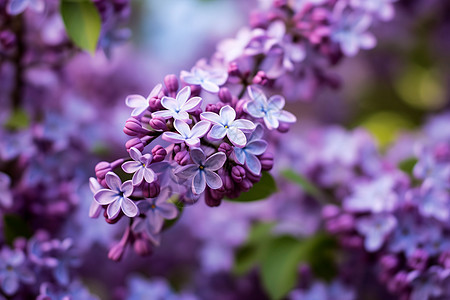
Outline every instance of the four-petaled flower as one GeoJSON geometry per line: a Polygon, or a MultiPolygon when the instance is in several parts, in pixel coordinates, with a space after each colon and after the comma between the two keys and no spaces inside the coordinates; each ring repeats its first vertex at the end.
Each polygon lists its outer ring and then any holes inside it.
{"type": "Polygon", "coordinates": [[[151,154],[146,154],[142,155],[142,154],[137,148],[133,147],[129,151],[131,158],[134,160],[123,163],[122,168],[126,173],[134,173],[132,180],[134,186],[141,184],[143,180],[149,183],[156,181],[157,176],[154,172],[150,167],[153,158],[151,154]]]}
{"type": "Polygon", "coordinates": [[[293,114],[282,109],[285,104],[285,99],[279,95],[275,95],[271,97],[267,101],[267,98],[263,92],[259,89],[254,87],[248,87],[248,92],[252,100],[252,101],[246,103],[245,109],[252,117],[259,118],[263,118],[265,124],[267,128],[271,130],[279,128],[279,122],[288,123],[296,123],[296,118],[293,114]]]}
{"type": "Polygon", "coordinates": [[[198,148],[195,148],[190,151],[191,159],[195,163],[180,167],[174,173],[181,178],[186,179],[192,178],[192,192],[195,194],[201,194],[205,189],[207,184],[212,189],[217,189],[222,187],[222,181],[219,175],[214,172],[221,168],[224,164],[227,158],[223,152],[216,153],[207,158],[202,150],[198,148]]]}
{"type": "Polygon", "coordinates": [[[236,112],[231,106],[227,105],[220,109],[219,115],[215,113],[211,112],[205,112],[201,114],[201,119],[210,121],[214,125],[208,135],[208,137],[214,140],[220,140],[227,136],[231,143],[237,147],[244,147],[247,142],[244,132],[252,132],[256,127],[254,123],[248,120],[242,119],[235,120],[236,116],[236,112]]]}
{"type": "Polygon", "coordinates": [[[1,289],[5,294],[9,296],[15,294],[19,288],[20,282],[29,283],[33,283],[34,279],[35,279],[33,274],[30,270],[25,267],[25,257],[24,253],[20,250],[12,250],[6,247],[0,252],[0,281],[1,289]]]}
{"type": "Polygon", "coordinates": [[[202,89],[212,93],[216,93],[219,92],[219,86],[223,85],[227,81],[228,73],[223,70],[219,69],[214,69],[208,70],[197,67],[193,67],[190,72],[182,71],[181,76],[182,80],[187,83],[193,85],[200,85],[202,89]]]}
{"type": "Polygon", "coordinates": [[[180,120],[175,120],[174,125],[175,129],[180,133],[168,132],[164,132],[162,138],[167,141],[174,143],[180,143],[184,142],[188,145],[192,147],[198,147],[200,144],[200,138],[204,136],[208,131],[210,127],[210,123],[207,121],[201,121],[194,125],[191,130],[188,124],[180,120]]]}
{"type": "Polygon", "coordinates": [[[45,8],[45,4],[44,0],[10,0],[8,4],[6,9],[8,14],[13,15],[18,15],[26,10],[28,7],[37,12],[43,12],[45,8]]]}
{"type": "Polygon", "coordinates": [[[160,92],[162,88],[162,84],[157,84],[150,93],[148,97],[146,98],[140,95],[131,95],[127,97],[125,101],[127,106],[134,109],[133,110],[130,116],[138,116],[145,112],[149,106],[149,100],[152,98],[157,97],[160,92]]]}
{"type": "Polygon", "coordinates": [[[261,140],[263,133],[263,129],[261,125],[258,125],[255,130],[250,137],[247,144],[244,148],[234,147],[234,151],[236,159],[238,163],[247,167],[249,171],[258,176],[261,172],[261,164],[257,156],[263,154],[267,147],[267,141],[261,140]]]}
{"type": "Polygon", "coordinates": [[[164,96],[161,100],[161,104],[166,110],[157,111],[153,113],[153,116],[161,117],[167,119],[172,118],[186,121],[190,123],[189,115],[188,113],[196,110],[200,106],[202,102],[202,98],[198,97],[193,97],[189,99],[191,92],[190,87],[186,86],[177,93],[176,99],[171,97],[164,96]]]}
{"type": "Polygon", "coordinates": [[[121,209],[125,215],[129,217],[133,217],[137,216],[139,212],[138,208],[134,202],[128,198],[132,194],[133,190],[133,185],[131,180],[122,183],[120,179],[116,174],[112,172],[108,172],[106,175],[106,183],[110,189],[102,189],[96,192],[94,196],[95,200],[101,205],[108,205],[107,210],[107,214],[109,219],[115,219],[119,214],[121,209]]]}
{"type": "Polygon", "coordinates": [[[164,188],[157,197],[145,200],[138,203],[138,206],[141,213],[145,213],[146,217],[145,219],[141,218],[136,219],[133,225],[133,230],[139,232],[143,231],[147,233],[150,238],[157,234],[161,231],[165,219],[171,220],[177,217],[178,213],[176,206],[172,203],[167,202],[170,197],[170,188],[164,188]]]}
{"type": "Polygon", "coordinates": [[[391,233],[396,226],[397,222],[396,218],[390,214],[382,213],[359,219],[356,224],[356,228],[359,233],[365,236],[364,245],[367,251],[372,252],[379,250],[383,244],[385,240],[387,235],[391,233]]]}

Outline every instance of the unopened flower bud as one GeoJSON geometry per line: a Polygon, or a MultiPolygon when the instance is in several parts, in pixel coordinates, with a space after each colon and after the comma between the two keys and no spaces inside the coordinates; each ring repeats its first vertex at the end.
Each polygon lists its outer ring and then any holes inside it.
{"type": "Polygon", "coordinates": [[[130,117],[126,122],[123,131],[126,134],[130,136],[143,136],[150,131],[144,128],[143,129],[141,122],[134,117],[130,117]]]}
{"type": "Polygon", "coordinates": [[[145,182],[143,183],[142,188],[143,196],[146,198],[154,198],[158,196],[160,192],[160,185],[158,180],[155,180],[155,181],[151,183],[145,182]]]}
{"type": "Polygon", "coordinates": [[[153,251],[151,241],[147,238],[141,234],[139,234],[135,236],[135,239],[133,245],[134,251],[138,254],[142,256],[146,256],[152,254],[153,251]]]}
{"type": "Polygon", "coordinates": [[[152,150],[152,154],[153,158],[152,161],[155,162],[159,162],[164,160],[167,154],[167,152],[165,148],[160,145],[156,145],[152,150]]]}
{"type": "Polygon", "coordinates": [[[286,133],[288,132],[290,128],[290,124],[286,123],[280,123],[277,129],[280,133],[286,133]]]}
{"type": "Polygon", "coordinates": [[[212,207],[216,207],[220,205],[221,203],[221,198],[217,198],[217,195],[213,193],[211,193],[212,190],[208,188],[205,191],[205,202],[208,206],[212,207]]]}
{"type": "Polygon", "coordinates": [[[246,173],[245,169],[241,166],[237,165],[238,166],[233,166],[231,172],[231,176],[233,180],[237,183],[239,183],[243,181],[246,177],[246,173]]]}
{"type": "Polygon", "coordinates": [[[218,148],[218,151],[221,152],[225,153],[227,156],[228,157],[233,153],[233,149],[231,145],[227,143],[223,142],[225,143],[221,143],[218,148]]]}
{"type": "Polygon", "coordinates": [[[164,108],[161,103],[161,99],[157,98],[152,98],[150,99],[149,100],[149,107],[152,112],[158,111],[164,108]]]}
{"type": "Polygon", "coordinates": [[[119,159],[111,163],[104,161],[100,162],[95,166],[95,170],[96,176],[99,180],[105,179],[106,173],[110,172],[111,171],[118,166],[122,164],[124,160],[123,159],[119,159]]]}
{"type": "Polygon", "coordinates": [[[157,130],[161,130],[165,131],[169,128],[167,128],[167,123],[165,119],[160,117],[152,117],[154,118],[150,119],[149,124],[153,129],[157,130]]]}
{"type": "Polygon", "coordinates": [[[228,88],[224,87],[221,87],[218,94],[220,100],[224,103],[231,103],[232,99],[232,96],[228,88]]]}
{"type": "Polygon", "coordinates": [[[190,155],[188,151],[187,150],[183,150],[175,154],[174,160],[178,163],[178,164],[182,166],[187,165],[190,161],[190,155]]]}
{"type": "Polygon", "coordinates": [[[232,62],[229,64],[228,71],[228,72],[230,76],[241,77],[241,75],[242,75],[236,62],[232,62]]]}
{"type": "Polygon", "coordinates": [[[176,75],[172,74],[168,74],[170,75],[166,75],[164,79],[164,83],[169,94],[172,94],[177,92],[179,87],[178,79],[177,79],[176,75]]]}
{"type": "Polygon", "coordinates": [[[253,183],[248,179],[246,178],[242,180],[239,184],[240,187],[243,192],[246,192],[250,190],[253,186],[253,183]]]}
{"type": "Polygon", "coordinates": [[[194,97],[200,96],[200,94],[202,90],[201,86],[199,85],[192,85],[190,86],[191,90],[191,95],[189,96],[194,97]]]}
{"type": "Polygon", "coordinates": [[[261,164],[261,166],[263,171],[268,171],[272,169],[274,161],[273,162],[274,158],[272,153],[270,153],[266,152],[259,157],[261,164]]]}

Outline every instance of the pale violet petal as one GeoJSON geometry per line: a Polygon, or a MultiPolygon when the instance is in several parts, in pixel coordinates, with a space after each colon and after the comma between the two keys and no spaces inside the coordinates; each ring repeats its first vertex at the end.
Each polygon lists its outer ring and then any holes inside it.
{"type": "Polygon", "coordinates": [[[279,121],[278,120],[273,114],[269,113],[264,117],[264,122],[266,126],[269,130],[277,129],[279,125],[279,121]]]}
{"type": "Polygon", "coordinates": [[[162,110],[160,111],[154,112],[153,111],[152,116],[156,117],[160,117],[166,119],[173,118],[176,113],[176,112],[169,110],[162,110]]]}
{"type": "Polygon", "coordinates": [[[185,87],[179,91],[176,97],[176,100],[178,104],[178,107],[181,108],[188,100],[191,94],[191,90],[189,86],[187,86],[185,87]]]}
{"type": "Polygon", "coordinates": [[[258,158],[254,155],[250,153],[246,153],[246,161],[245,163],[248,169],[255,175],[260,175],[261,173],[261,164],[258,158]]]}
{"type": "Polygon", "coordinates": [[[144,176],[144,169],[145,168],[141,167],[134,173],[132,180],[132,184],[135,186],[140,185],[142,183],[144,176]]]}
{"type": "Polygon", "coordinates": [[[19,288],[19,280],[15,272],[8,272],[3,278],[1,284],[2,289],[6,295],[12,295],[16,293],[19,288]]]}
{"type": "Polygon", "coordinates": [[[231,106],[227,105],[221,108],[219,113],[221,120],[221,124],[226,125],[230,125],[232,124],[236,117],[236,113],[234,109],[231,106]]]}
{"type": "Polygon", "coordinates": [[[182,137],[187,138],[191,137],[191,131],[189,125],[184,122],[181,120],[175,120],[174,122],[174,126],[176,130],[180,133],[182,137]]]}
{"type": "Polygon", "coordinates": [[[91,192],[94,194],[99,190],[103,188],[99,182],[98,182],[96,178],[92,177],[90,177],[89,180],[89,184],[91,192]]]}
{"type": "Polygon", "coordinates": [[[234,146],[242,148],[246,145],[247,141],[245,134],[239,129],[235,127],[233,127],[228,130],[227,131],[227,136],[228,138],[234,146]]]}
{"type": "Polygon", "coordinates": [[[162,88],[162,84],[160,83],[158,84],[153,88],[148,97],[148,99],[155,97],[157,97],[160,92],[161,92],[162,88]]]}
{"type": "Polygon", "coordinates": [[[143,107],[138,107],[134,109],[133,110],[131,114],[131,116],[138,116],[144,113],[147,109],[147,107],[145,106],[141,106],[143,107]]]}
{"type": "Polygon", "coordinates": [[[236,157],[238,163],[242,165],[245,163],[245,159],[246,155],[245,154],[245,150],[241,148],[235,147],[234,148],[235,157],[236,157]]]}
{"type": "Polygon", "coordinates": [[[218,114],[211,112],[202,112],[200,116],[202,120],[206,120],[214,124],[220,124],[221,120],[220,116],[218,114]]]}
{"type": "Polygon", "coordinates": [[[190,164],[190,165],[181,166],[175,170],[175,175],[181,178],[185,179],[192,178],[198,171],[199,173],[199,169],[198,165],[194,164],[190,164]]]}
{"type": "Polygon", "coordinates": [[[125,102],[128,107],[133,108],[148,107],[148,100],[143,97],[144,96],[138,95],[130,95],[126,98],[125,102]]]}
{"type": "Polygon", "coordinates": [[[185,141],[185,138],[179,134],[178,133],[170,132],[164,132],[162,136],[162,139],[169,142],[174,143],[181,143],[185,141]]]}
{"type": "Polygon", "coordinates": [[[182,75],[181,77],[184,82],[191,85],[200,85],[202,81],[201,80],[201,79],[193,75],[190,74],[192,73],[188,73],[188,74],[184,76],[182,75]]]}
{"type": "Polygon", "coordinates": [[[45,1],[43,0],[29,0],[29,4],[32,9],[37,12],[43,12],[45,8],[45,1]]]}
{"type": "Polygon", "coordinates": [[[162,188],[159,195],[158,196],[155,200],[156,207],[157,206],[159,206],[161,204],[166,203],[169,198],[170,198],[172,193],[170,188],[162,188]]]}
{"type": "Polygon", "coordinates": [[[205,160],[204,166],[205,170],[208,170],[215,171],[221,168],[224,164],[227,158],[224,152],[219,152],[212,155],[205,160]]]}
{"type": "Polygon", "coordinates": [[[185,142],[188,146],[193,147],[199,147],[200,145],[200,139],[196,137],[192,138],[190,138],[185,140],[185,142]]]}
{"type": "Polygon", "coordinates": [[[165,202],[167,203],[162,203],[157,206],[157,209],[163,218],[170,220],[176,218],[178,214],[178,210],[174,204],[165,202]]]}
{"type": "Polygon", "coordinates": [[[89,217],[92,218],[98,218],[98,217],[100,214],[102,208],[96,200],[92,201],[89,210],[89,217]]]}
{"type": "Polygon", "coordinates": [[[195,137],[200,138],[204,136],[208,131],[210,127],[210,122],[202,120],[193,126],[190,137],[195,137]]]}
{"type": "Polygon", "coordinates": [[[126,197],[128,197],[132,195],[134,188],[131,180],[128,180],[123,183],[121,187],[121,191],[123,192],[123,196],[126,197]]]}
{"type": "Polygon", "coordinates": [[[125,171],[127,173],[134,173],[143,166],[142,165],[140,162],[133,161],[129,161],[122,164],[122,166],[123,171],[125,171]]]}
{"type": "Polygon", "coordinates": [[[288,123],[295,123],[297,120],[297,118],[291,113],[287,111],[282,110],[276,115],[277,119],[281,122],[288,123]]]}
{"type": "Polygon", "coordinates": [[[157,177],[155,173],[154,173],[152,169],[148,168],[144,168],[143,170],[144,180],[149,183],[151,183],[155,181],[157,177]]]}
{"type": "Polygon", "coordinates": [[[121,208],[124,214],[129,217],[132,218],[138,215],[139,213],[138,207],[136,205],[133,201],[125,197],[124,197],[121,204],[121,208]]]}
{"type": "Polygon", "coordinates": [[[202,98],[198,97],[193,97],[186,102],[180,107],[183,111],[190,112],[191,112],[195,110],[200,106],[202,102],[202,98]]]}
{"type": "Polygon", "coordinates": [[[203,162],[204,164],[206,158],[204,153],[201,149],[195,148],[190,151],[190,155],[193,162],[198,165],[203,165],[203,162]]]}
{"type": "Polygon", "coordinates": [[[188,123],[191,123],[191,120],[189,119],[189,115],[188,113],[184,111],[180,111],[180,112],[173,114],[174,119],[182,120],[188,123]]]}
{"type": "Polygon", "coordinates": [[[377,233],[366,236],[364,243],[366,250],[370,252],[374,252],[380,249],[382,245],[384,240],[384,236],[380,234],[377,231],[377,233]]]}
{"type": "Polygon", "coordinates": [[[219,86],[216,84],[208,80],[206,80],[201,83],[201,87],[205,90],[212,93],[218,93],[219,91],[219,86]]]}
{"type": "Polygon", "coordinates": [[[255,118],[261,118],[265,116],[265,111],[264,113],[265,108],[260,104],[255,101],[250,101],[245,104],[244,109],[248,114],[255,118]]]}
{"type": "Polygon", "coordinates": [[[110,189],[101,189],[95,193],[94,198],[97,202],[98,204],[102,205],[106,205],[118,200],[119,196],[118,196],[117,192],[109,190],[110,189]]]}
{"type": "Polygon", "coordinates": [[[285,105],[285,98],[279,95],[275,95],[271,97],[270,97],[268,101],[268,105],[267,106],[268,110],[275,111],[280,111],[285,105]]]}
{"type": "Polygon", "coordinates": [[[206,186],[205,172],[201,171],[199,171],[194,177],[192,181],[192,192],[197,195],[202,193],[205,190],[206,186]]]}
{"type": "Polygon", "coordinates": [[[120,190],[122,183],[118,175],[113,172],[108,172],[105,177],[106,181],[107,184],[110,189],[114,191],[120,191],[120,190]]]}
{"type": "Polygon", "coordinates": [[[248,143],[245,148],[246,152],[249,153],[256,155],[260,155],[264,153],[266,150],[268,145],[266,141],[261,140],[257,140],[248,143]]]}
{"type": "Polygon", "coordinates": [[[177,111],[179,108],[177,101],[177,100],[171,97],[164,97],[161,99],[161,103],[163,107],[169,110],[173,111],[177,111]]]}
{"type": "Polygon", "coordinates": [[[235,120],[232,124],[232,126],[237,128],[243,131],[244,132],[253,132],[251,131],[255,130],[256,126],[254,123],[248,120],[244,119],[237,119],[239,120],[235,120]]]}
{"type": "Polygon", "coordinates": [[[264,107],[268,106],[267,105],[267,98],[263,92],[259,89],[255,87],[251,86],[250,85],[247,89],[248,94],[249,94],[251,99],[252,99],[261,106],[264,107]]]}
{"type": "Polygon", "coordinates": [[[117,199],[119,200],[113,202],[110,204],[109,205],[107,209],[107,214],[109,219],[113,219],[117,217],[121,209],[121,204],[122,200],[121,199],[117,199]]]}
{"type": "Polygon", "coordinates": [[[207,185],[212,189],[217,189],[221,187],[222,187],[222,181],[219,175],[214,172],[207,170],[205,170],[205,177],[207,185]]]}
{"type": "Polygon", "coordinates": [[[27,7],[29,3],[29,0],[10,0],[6,8],[7,9],[7,13],[11,15],[17,15],[23,12],[27,7]]]}
{"type": "Polygon", "coordinates": [[[220,140],[224,138],[224,137],[227,133],[228,129],[224,127],[224,126],[220,124],[215,124],[211,129],[208,135],[208,137],[214,140],[220,140]]]}
{"type": "Polygon", "coordinates": [[[139,162],[142,156],[141,152],[136,148],[135,147],[131,147],[129,153],[130,157],[135,161],[139,162]]]}
{"type": "Polygon", "coordinates": [[[161,231],[162,226],[164,222],[164,220],[162,216],[155,210],[150,210],[147,215],[148,223],[148,228],[149,232],[153,233],[157,233],[161,231]]]}

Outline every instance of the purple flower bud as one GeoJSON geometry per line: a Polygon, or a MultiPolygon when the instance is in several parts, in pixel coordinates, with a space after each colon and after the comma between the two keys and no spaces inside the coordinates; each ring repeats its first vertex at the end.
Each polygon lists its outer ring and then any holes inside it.
{"type": "Polygon", "coordinates": [[[281,8],[287,5],[287,0],[274,0],[273,5],[276,7],[281,8]]]}
{"type": "Polygon", "coordinates": [[[286,133],[288,132],[290,128],[290,124],[286,123],[280,123],[277,129],[278,131],[282,133],[286,133]]]}
{"type": "Polygon", "coordinates": [[[122,257],[125,250],[127,244],[128,244],[130,236],[130,231],[131,233],[130,227],[127,227],[127,228],[118,244],[114,245],[109,251],[108,256],[108,258],[114,261],[120,261],[122,257]]]}
{"type": "Polygon", "coordinates": [[[147,256],[153,253],[152,249],[153,251],[152,245],[150,240],[143,235],[141,234],[137,234],[135,237],[135,239],[133,245],[134,251],[138,254],[142,256],[147,256]]]}
{"type": "Polygon", "coordinates": [[[160,117],[152,117],[154,118],[150,119],[149,124],[152,128],[156,130],[160,130],[164,131],[168,130],[166,120],[160,117]]]}
{"type": "Polygon", "coordinates": [[[446,143],[439,143],[441,144],[437,144],[435,148],[432,150],[434,150],[433,153],[436,160],[436,161],[441,162],[448,162],[450,159],[450,146],[446,143]]]}
{"type": "Polygon", "coordinates": [[[177,76],[173,74],[168,74],[170,75],[166,75],[164,79],[164,83],[169,93],[175,93],[177,92],[179,88],[179,84],[177,76]]]}
{"type": "Polygon", "coordinates": [[[418,248],[414,250],[414,251],[408,259],[408,265],[412,268],[417,270],[422,271],[426,268],[428,259],[429,257],[428,253],[424,250],[420,248],[418,248]]]}
{"type": "MultiPolygon", "coordinates": [[[[123,212],[121,210],[119,214],[116,218],[112,219],[109,219],[107,214],[107,210],[105,208],[104,212],[103,217],[104,215],[105,221],[109,224],[114,224],[118,222],[122,217],[123,216],[123,212]]],[[[105,185],[107,188],[106,182],[105,185]]]]}
{"type": "Polygon", "coordinates": [[[190,161],[190,155],[188,151],[187,150],[183,150],[175,154],[174,160],[178,163],[178,164],[182,166],[187,165],[190,161]]]}
{"type": "Polygon", "coordinates": [[[244,112],[244,107],[247,101],[248,100],[240,100],[238,101],[237,102],[235,108],[237,118],[239,118],[243,115],[245,111],[244,112]]]}
{"type": "Polygon", "coordinates": [[[409,284],[408,273],[404,271],[401,271],[396,274],[395,275],[393,279],[388,282],[388,290],[394,293],[398,293],[405,289],[405,288],[409,286],[409,284]]]}
{"type": "Polygon", "coordinates": [[[16,37],[14,33],[12,31],[8,30],[4,30],[0,32],[0,45],[3,49],[7,50],[13,48],[16,42],[16,37]]]}
{"type": "Polygon", "coordinates": [[[231,145],[227,143],[223,142],[225,143],[221,143],[218,148],[218,151],[221,152],[225,153],[227,156],[228,157],[233,153],[233,149],[231,145]]]}
{"type": "Polygon", "coordinates": [[[254,78],[253,78],[252,82],[253,84],[257,84],[263,86],[269,86],[273,83],[271,79],[267,77],[266,73],[263,71],[258,71],[254,78]]]}
{"type": "Polygon", "coordinates": [[[192,85],[190,86],[191,90],[191,95],[189,96],[194,97],[200,96],[200,94],[202,90],[201,86],[199,85],[192,85]]]}
{"type": "Polygon", "coordinates": [[[239,184],[239,186],[243,192],[246,192],[250,190],[253,186],[253,183],[248,179],[246,178],[242,180],[239,184]]]}
{"type": "Polygon", "coordinates": [[[160,145],[156,145],[152,150],[152,155],[153,157],[152,161],[155,162],[159,162],[165,159],[167,152],[165,148],[160,145]]]}
{"type": "Polygon", "coordinates": [[[142,192],[144,197],[147,198],[154,198],[158,196],[160,192],[160,185],[158,180],[153,181],[155,182],[149,183],[145,181],[144,182],[142,185],[142,192]]]}
{"type": "Polygon", "coordinates": [[[208,187],[205,191],[205,202],[208,206],[212,207],[216,207],[220,205],[222,197],[216,197],[218,196],[217,193],[211,193],[214,191],[209,188],[208,187]]]}
{"type": "Polygon", "coordinates": [[[272,169],[273,165],[274,161],[273,163],[274,158],[272,153],[270,153],[266,152],[259,157],[263,171],[268,171],[272,169]]]}
{"type": "Polygon", "coordinates": [[[149,99],[149,107],[152,112],[158,111],[164,109],[164,108],[161,103],[161,99],[157,98],[153,98],[149,99]]]}
{"type": "Polygon", "coordinates": [[[261,28],[266,27],[267,23],[266,13],[265,15],[264,13],[257,11],[252,11],[249,17],[250,26],[253,28],[261,28]]]}
{"type": "Polygon", "coordinates": [[[246,169],[247,173],[246,171],[246,178],[247,178],[253,183],[259,182],[262,176],[262,174],[256,175],[246,169]]]}
{"type": "Polygon", "coordinates": [[[218,114],[220,110],[225,104],[221,102],[214,104],[207,104],[207,105],[205,109],[206,112],[213,112],[218,114]]]}
{"type": "Polygon", "coordinates": [[[134,117],[130,117],[126,122],[125,126],[123,130],[124,133],[130,136],[143,136],[145,135],[150,131],[144,128],[143,129],[141,122],[134,117]]]}
{"type": "Polygon", "coordinates": [[[233,166],[231,172],[231,176],[233,180],[237,183],[239,183],[243,181],[246,177],[246,173],[245,169],[241,166],[237,165],[238,166],[233,166]]]}
{"type": "Polygon", "coordinates": [[[218,173],[222,180],[223,186],[223,187],[226,191],[230,191],[234,189],[234,182],[233,180],[227,171],[223,168],[222,168],[218,170],[218,173]]]}
{"type": "Polygon", "coordinates": [[[383,269],[388,272],[392,271],[392,270],[398,266],[398,260],[396,256],[391,254],[386,254],[388,255],[383,255],[380,259],[380,263],[383,269]]]}
{"type": "Polygon", "coordinates": [[[229,64],[228,71],[228,72],[230,76],[241,77],[242,75],[236,62],[232,62],[229,64]]]}
{"type": "Polygon", "coordinates": [[[329,205],[325,205],[322,209],[322,211],[321,213],[323,218],[325,219],[329,219],[334,218],[339,214],[340,210],[338,206],[330,204],[327,204],[329,205]]]}
{"type": "Polygon", "coordinates": [[[104,161],[98,163],[95,167],[95,171],[97,179],[101,180],[105,179],[106,173],[110,172],[111,171],[123,163],[124,161],[123,159],[119,159],[111,163],[104,161]]]}
{"type": "Polygon", "coordinates": [[[184,144],[175,144],[173,148],[173,153],[177,154],[179,152],[185,149],[185,148],[184,144]]]}
{"type": "Polygon", "coordinates": [[[144,150],[145,146],[143,142],[140,138],[135,137],[127,141],[126,144],[127,151],[129,152],[132,147],[134,147],[140,151],[141,152],[144,150]]]}
{"type": "Polygon", "coordinates": [[[228,88],[224,87],[221,87],[218,94],[220,100],[224,103],[229,104],[227,103],[231,103],[232,99],[232,96],[228,88]]]}

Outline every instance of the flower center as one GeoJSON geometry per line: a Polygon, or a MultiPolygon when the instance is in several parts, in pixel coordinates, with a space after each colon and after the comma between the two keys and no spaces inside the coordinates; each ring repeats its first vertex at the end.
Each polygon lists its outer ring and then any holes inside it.
{"type": "Polygon", "coordinates": [[[152,209],[156,209],[156,205],[154,204],[152,204],[151,207],[152,209]]]}
{"type": "Polygon", "coordinates": [[[224,126],[226,129],[230,127],[227,125],[224,126]]]}
{"type": "Polygon", "coordinates": [[[200,170],[204,170],[204,166],[202,165],[200,165],[199,168],[200,170]]]}

